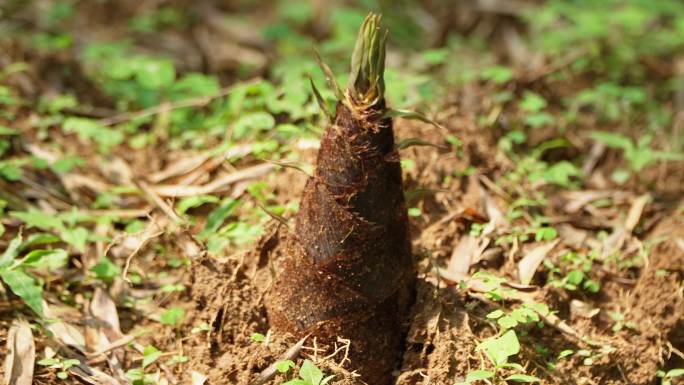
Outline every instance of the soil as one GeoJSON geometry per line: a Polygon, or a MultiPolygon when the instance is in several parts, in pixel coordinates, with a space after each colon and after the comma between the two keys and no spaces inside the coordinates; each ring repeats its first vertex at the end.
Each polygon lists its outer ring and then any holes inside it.
{"type": "MultiPolygon", "coordinates": [[[[534,300],[548,304],[576,334],[572,336],[551,325],[531,328],[520,334],[522,351],[515,360],[546,384],[657,384],[657,370],[684,367],[684,214],[683,189],[679,181],[684,169],[679,164],[651,170],[643,177],[653,181],[650,198],[631,236],[627,236],[620,259],[608,258],[593,265],[592,272],[602,285],[599,294],[562,290],[550,284],[548,268],[540,266],[531,287],[522,289],[534,300]],[[623,313],[630,326],[615,332],[612,313],[623,313]],[[590,317],[573,307],[574,301],[581,301],[588,309],[598,309],[598,313],[590,317]],[[561,360],[555,359],[565,349],[576,353],[561,360]]],[[[403,179],[409,207],[419,207],[422,215],[409,218],[412,249],[417,266],[416,299],[407,320],[408,332],[402,342],[403,356],[390,381],[397,385],[424,384],[453,384],[472,370],[488,366],[487,358],[476,348],[482,340],[496,334],[495,324],[485,316],[496,307],[477,294],[435,276],[433,266],[447,266],[452,253],[473,223],[486,223],[491,213],[486,206],[508,207],[505,196],[483,187],[482,180],[500,181],[514,167],[509,160],[498,157],[496,130],[482,130],[475,122],[474,113],[447,113],[443,120],[457,123],[438,128],[425,124],[398,120],[395,124],[397,140],[415,137],[446,147],[444,138],[451,134],[462,142],[457,151],[445,147],[417,146],[400,151],[402,158],[414,161],[416,166],[403,168],[403,179]],[[420,199],[410,198],[414,192],[421,192],[420,199]],[[472,175],[462,172],[473,166],[472,175]]],[[[263,298],[273,283],[280,262],[285,257],[278,245],[284,241],[287,229],[275,221],[258,242],[221,261],[188,244],[198,228],[182,228],[151,241],[139,251],[139,269],[154,269],[160,261],[154,259],[156,247],[165,246],[169,255],[188,256],[192,262],[185,275],[186,292],[163,298],[163,305],[181,306],[188,312],[183,326],[173,330],[122,306],[119,313],[124,334],[139,329],[155,330],[138,338],[141,344],[151,343],[163,351],[177,351],[191,358],[185,368],[174,373],[180,383],[190,383],[193,373],[207,376],[206,384],[250,385],[275,362],[289,357],[299,365],[304,357],[312,359],[326,373],[335,375],[332,385],[361,385],[364,379],[350,370],[344,339],[329,347],[312,338],[305,341],[298,354],[284,355],[299,341],[293,336],[270,332],[263,298]],[[256,332],[267,336],[264,342],[254,342],[251,337],[256,332]],[[208,331],[192,329],[206,323],[208,331]]],[[[564,192],[546,191],[550,203],[540,209],[544,215],[558,219],[560,244],[548,258],[555,261],[567,250],[586,251],[626,218],[631,205],[644,191],[639,183],[620,191],[613,185],[591,186],[587,187],[608,192],[615,200],[610,207],[593,207],[567,213],[567,205],[574,201],[564,192]]],[[[489,246],[495,252],[470,267],[470,274],[483,269],[516,282],[516,264],[535,242],[514,249],[509,245],[489,246]]],[[[290,167],[262,177],[279,204],[298,201],[308,176],[290,167]]],[[[0,306],[0,344],[4,345],[9,323],[20,306],[0,306]]],[[[616,165],[610,152],[603,157],[591,180],[604,179],[616,165]]],[[[57,383],[52,369],[36,367],[35,383],[57,383]]],[[[291,378],[290,374],[275,373],[264,384],[279,385],[291,378]]],[[[312,163],[317,155],[314,149],[301,151],[301,161],[312,163]]],[[[114,284],[109,293],[122,305],[124,301],[114,284]]],[[[577,150],[588,154],[588,143],[579,143],[577,150]]],[[[37,338],[37,350],[42,352],[47,342],[37,338]]],[[[0,360],[4,360],[4,349],[0,349],[0,360]]],[[[518,305],[511,300],[506,307],[518,305]]]]}
{"type": "MultiPolygon", "coordinates": [[[[548,273],[542,266],[531,295],[537,300],[549,304],[582,339],[570,336],[553,327],[533,328],[521,334],[522,356],[518,361],[546,384],[655,384],[657,369],[681,367],[684,347],[684,294],[682,284],[684,273],[684,217],[682,207],[665,198],[659,200],[657,195],[641,218],[642,232],[631,240],[650,250],[643,265],[620,268],[614,262],[601,264],[601,292],[597,294],[570,293],[543,282],[548,273]],[[571,308],[570,301],[579,299],[589,307],[599,309],[599,313],[588,319],[571,308]],[[614,323],[609,314],[615,311],[623,312],[632,324],[619,331],[612,331],[614,323]],[[559,353],[568,349],[579,353],[561,360],[555,360],[559,353]]],[[[424,214],[411,220],[412,246],[418,266],[415,303],[411,311],[401,364],[393,374],[395,384],[451,384],[471,371],[484,366],[486,358],[476,347],[482,340],[495,334],[491,321],[484,316],[495,308],[471,293],[437,280],[430,272],[433,264],[445,266],[452,250],[467,231],[468,225],[486,216],[476,178],[458,177],[449,190],[426,197],[418,204],[424,214]]],[[[293,336],[270,333],[263,298],[273,281],[278,264],[285,256],[277,244],[284,242],[286,229],[275,222],[258,243],[241,258],[222,261],[206,256],[194,259],[187,275],[188,290],[182,300],[192,309],[185,325],[209,324],[209,332],[192,334],[184,329],[179,333],[187,337],[183,344],[184,351],[191,359],[187,378],[193,370],[208,375],[207,384],[249,384],[298,342],[293,336]],[[267,341],[258,343],[249,338],[255,332],[267,335],[267,341]]],[[[475,125],[462,124],[458,127],[443,128],[464,142],[460,154],[433,147],[413,147],[402,151],[402,158],[416,161],[416,167],[404,171],[405,189],[409,192],[419,186],[440,186],[445,177],[474,164],[479,174],[495,179],[507,168],[494,158],[495,136],[476,131],[475,125]]],[[[364,384],[363,378],[346,370],[349,366],[342,339],[338,346],[325,346],[312,339],[306,341],[298,356],[312,358],[324,372],[337,375],[332,384],[364,384]]],[[[285,169],[280,173],[269,177],[278,198],[284,202],[297,199],[306,178],[295,170],[285,169]]],[[[430,125],[401,122],[396,127],[398,139],[420,137],[429,141],[445,137],[430,125]]],[[[515,262],[522,256],[519,250],[512,255],[513,261],[483,261],[478,267],[513,279],[515,262]]],[[[561,245],[567,249],[583,248],[561,232],[561,245]]],[[[157,345],[176,345],[175,336],[154,339],[157,345]]],[[[276,385],[287,381],[287,375],[277,374],[265,383],[276,385]]],[[[304,160],[312,161],[315,155],[312,151],[304,160]]],[[[550,216],[555,209],[550,205],[546,210],[550,216]]]]}

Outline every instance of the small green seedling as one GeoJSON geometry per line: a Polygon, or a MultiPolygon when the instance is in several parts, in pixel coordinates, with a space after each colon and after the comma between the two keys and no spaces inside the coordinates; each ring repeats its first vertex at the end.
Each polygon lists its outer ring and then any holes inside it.
{"type": "Polygon", "coordinates": [[[165,325],[178,326],[182,321],[185,315],[185,311],[181,308],[177,307],[172,307],[163,312],[160,317],[160,322],[165,325]]]}
{"type": "Polygon", "coordinates": [[[663,370],[659,370],[657,373],[657,377],[662,379],[661,380],[661,385],[671,385],[673,384],[672,379],[679,377],[684,376],[684,368],[675,368],[677,369],[672,369],[666,372],[663,370]]]}
{"type": "Polygon", "coordinates": [[[575,353],[574,351],[570,349],[566,349],[566,350],[561,351],[556,358],[551,360],[552,361],[547,362],[547,367],[552,370],[553,370],[557,367],[558,362],[568,357],[572,357],[575,353]]]}
{"type": "Polygon", "coordinates": [[[285,373],[296,366],[294,362],[291,360],[286,360],[282,361],[279,361],[275,363],[277,371],[281,373],[285,373]]]}
{"type": "MultiPolygon", "coordinates": [[[[600,283],[586,277],[585,273],[580,270],[571,270],[563,278],[553,278],[549,280],[549,283],[554,286],[562,288],[569,291],[574,291],[581,288],[591,293],[597,293],[600,289],[600,283]]],[[[554,265],[550,264],[547,267],[554,265]]],[[[553,272],[555,270],[549,269],[553,272]]]]}
{"type": "Polygon", "coordinates": [[[3,281],[10,289],[15,294],[19,297],[39,316],[43,317],[43,289],[38,278],[30,272],[33,270],[40,271],[53,271],[65,265],[68,261],[68,255],[66,251],[61,249],[45,250],[33,250],[29,252],[22,258],[17,258],[24,248],[30,245],[31,238],[24,242],[20,233],[11,241],[0,258],[0,281],[3,281]]]}
{"type": "Polygon", "coordinates": [[[470,236],[475,237],[479,237],[482,233],[483,230],[485,226],[484,224],[477,223],[473,223],[471,226],[470,232],[470,236]]]}
{"type": "Polygon", "coordinates": [[[470,372],[466,377],[465,381],[454,384],[457,385],[467,385],[480,380],[486,380],[494,384],[505,383],[508,381],[524,383],[538,382],[540,381],[537,377],[525,374],[522,366],[516,363],[508,362],[509,358],[519,353],[520,349],[520,345],[516,334],[514,330],[509,330],[498,337],[492,337],[482,342],[477,348],[483,350],[494,366],[492,370],[478,370],[470,372]],[[502,378],[500,373],[504,368],[518,372],[502,378]]]}
{"type": "Polygon", "coordinates": [[[254,342],[264,342],[266,337],[263,334],[255,332],[250,337],[251,341],[254,342]]]}
{"type": "Polygon", "coordinates": [[[36,363],[40,365],[58,369],[57,376],[59,379],[66,380],[69,376],[68,370],[72,367],[81,363],[76,359],[67,359],[63,360],[57,357],[53,357],[51,358],[44,358],[36,363]]]}
{"type": "Polygon", "coordinates": [[[636,142],[626,136],[615,133],[600,131],[596,131],[591,134],[592,138],[606,145],[606,146],[623,150],[625,159],[628,161],[631,171],[637,173],[648,166],[664,160],[684,161],[684,153],[654,150],[651,146],[652,136],[646,135],[639,138],[636,142]]]}
{"type": "Polygon", "coordinates": [[[109,283],[113,281],[115,277],[119,276],[121,273],[121,269],[109,259],[105,256],[102,256],[98,264],[97,264],[90,269],[90,272],[94,274],[96,278],[106,283],[109,283]]]}
{"type": "Polygon", "coordinates": [[[582,360],[582,364],[586,366],[590,366],[602,358],[608,356],[616,351],[616,348],[609,345],[604,345],[598,350],[590,350],[582,349],[575,351],[574,355],[582,360]]]}
{"type": "Polygon", "coordinates": [[[550,241],[556,238],[558,234],[557,230],[556,230],[552,227],[547,226],[543,226],[534,230],[535,237],[535,241],[539,242],[540,241],[550,241]]]}
{"type": "Polygon", "coordinates": [[[184,355],[176,354],[177,355],[173,355],[171,359],[167,361],[167,365],[170,365],[168,366],[179,364],[186,363],[189,361],[189,357],[184,355]]]}
{"type": "Polygon", "coordinates": [[[540,303],[525,303],[507,314],[501,308],[487,314],[487,318],[496,320],[502,331],[514,328],[519,325],[526,325],[534,323],[541,325],[540,315],[545,316],[550,313],[548,306],[540,303]]]}
{"type": "Polygon", "coordinates": [[[211,330],[209,324],[205,322],[204,322],[199,325],[195,327],[192,328],[191,331],[192,334],[196,334],[202,332],[208,332],[211,330]]]}
{"type": "Polygon", "coordinates": [[[145,372],[146,368],[155,362],[164,354],[158,349],[151,345],[144,347],[141,366],[137,368],[130,369],[126,373],[127,378],[131,381],[133,385],[144,385],[157,383],[156,377],[152,374],[145,372]]]}
{"type": "Polygon", "coordinates": [[[283,384],[284,385],[325,385],[334,378],[334,374],[326,377],[325,378],[323,373],[314,363],[307,359],[303,362],[302,366],[299,371],[299,378],[293,379],[283,384]]]}
{"type": "Polygon", "coordinates": [[[548,283],[552,285],[570,291],[575,291],[581,288],[583,290],[590,293],[598,293],[600,290],[600,282],[589,277],[595,257],[591,254],[587,256],[583,254],[572,252],[568,252],[561,257],[558,266],[549,260],[544,261],[544,265],[550,271],[548,283]]]}
{"type": "Polygon", "coordinates": [[[615,322],[612,328],[613,332],[618,332],[624,328],[628,328],[633,330],[637,328],[633,321],[627,321],[624,313],[620,312],[609,312],[609,315],[613,320],[615,322]]]}
{"type": "Polygon", "coordinates": [[[502,286],[506,281],[506,279],[494,275],[483,271],[479,271],[472,275],[472,278],[482,280],[487,287],[487,291],[485,292],[485,296],[489,299],[499,302],[504,300],[512,290],[502,286]]]}
{"type": "Polygon", "coordinates": [[[538,128],[553,123],[554,120],[552,115],[544,110],[548,107],[548,103],[546,99],[540,95],[530,91],[526,91],[523,96],[523,98],[519,104],[520,109],[525,112],[524,123],[533,128],[538,128]]]}

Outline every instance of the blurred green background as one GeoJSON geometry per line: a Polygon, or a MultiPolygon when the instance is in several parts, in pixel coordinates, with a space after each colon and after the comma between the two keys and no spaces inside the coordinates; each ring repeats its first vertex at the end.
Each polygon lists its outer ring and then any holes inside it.
{"type": "MultiPolygon", "coordinates": [[[[173,146],[207,146],[213,137],[225,134],[226,124],[233,124],[232,136],[235,140],[276,127],[285,136],[296,130],[317,130],[317,109],[311,99],[307,77],[310,73],[330,103],[333,99],[313,58],[314,46],[344,83],[351,46],[361,21],[369,10],[381,12],[391,32],[386,79],[390,102],[395,108],[412,107],[435,112],[458,99],[470,87],[490,87],[498,103],[528,112],[519,118],[528,127],[554,126],[561,131],[577,123],[582,111],[592,111],[599,124],[638,126],[654,133],[670,130],[681,103],[682,47],[684,43],[684,6],[678,1],[660,0],[558,1],[493,0],[451,1],[334,1],[312,0],[248,1],[37,1],[5,0],[0,7],[0,75],[2,104],[32,103],[47,120],[42,125],[63,123],[63,129],[91,137],[104,149],[126,141],[133,147],[142,147],[160,135],[141,128],[152,123],[153,116],[105,127],[86,120],[217,93],[221,88],[258,77],[262,78],[201,109],[178,109],[170,115],[166,132],[173,146]]],[[[4,118],[13,119],[13,110],[4,108],[4,118]]]]}

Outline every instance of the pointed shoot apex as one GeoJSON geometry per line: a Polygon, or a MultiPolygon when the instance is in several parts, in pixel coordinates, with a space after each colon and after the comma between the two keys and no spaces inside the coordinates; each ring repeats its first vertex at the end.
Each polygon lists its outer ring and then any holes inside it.
{"type": "Polygon", "coordinates": [[[381,16],[371,12],[365,19],[359,31],[351,62],[351,71],[347,88],[347,93],[350,100],[357,108],[364,109],[375,106],[384,99],[385,87],[384,83],[385,49],[388,34],[388,30],[380,27],[381,16]]]}

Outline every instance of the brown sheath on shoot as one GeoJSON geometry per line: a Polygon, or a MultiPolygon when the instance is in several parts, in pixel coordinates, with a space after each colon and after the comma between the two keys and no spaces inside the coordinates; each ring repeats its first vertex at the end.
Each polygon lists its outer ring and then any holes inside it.
{"type": "Polygon", "coordinates": [[[301,336],[311,333],[321,341],[332,343],[339,337],[351,340],[350,350],[351,368],[359,371],[364,381],[374,385],[387,384],[391,379],[391,372],[396,366],[402,344],[403,322],[410,304],[413,290],[414,267],[409,242],[407,216],[403,193],[399,156],[395,148],[391,118],[387,117],[384,96],[384,73],[386,31],[379,28],[379,16],[370,13],[361,27],[352,58],[350,80],[343,95],[340,91],[334,118],[322,137],[315,175],[308,180],[296,220],[296,229],[288,238],[282,269],[266,298],[269,321],[276,330],[289,332],[301,336]]]}

